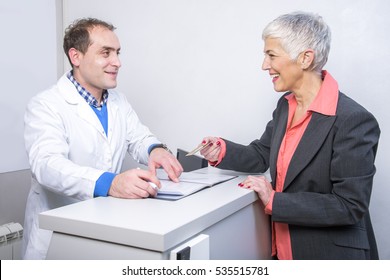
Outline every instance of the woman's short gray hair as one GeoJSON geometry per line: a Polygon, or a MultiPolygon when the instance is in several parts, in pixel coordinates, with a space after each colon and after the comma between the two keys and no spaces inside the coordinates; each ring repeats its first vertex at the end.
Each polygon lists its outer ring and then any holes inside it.
{"type": "Polygon", "coordinates": [[[279,39],[284,50],[289,54],[292,59],[297,59],[300,53],[307,49],[312,49],[315,55],[313,63],[310,69],[315,71],[320,72],[326,63],[330,49],[331,37],[331,33],[330,29],[321,16],[315,14],[304,12],[296,12],[280,16],[268,24],[264,30],[262,35],[263,41],[267,38],[275,38],[279,39]]]}

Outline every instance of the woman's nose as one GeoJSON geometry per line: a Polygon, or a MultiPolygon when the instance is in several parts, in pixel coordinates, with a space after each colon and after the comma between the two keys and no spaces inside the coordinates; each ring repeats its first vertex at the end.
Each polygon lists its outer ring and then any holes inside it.
{"type": "Polygon", "coordinates": [[[269,70],[270,68],[270,64],[266,56],[263,60],[262,66],[262,70],[269,70]]]}

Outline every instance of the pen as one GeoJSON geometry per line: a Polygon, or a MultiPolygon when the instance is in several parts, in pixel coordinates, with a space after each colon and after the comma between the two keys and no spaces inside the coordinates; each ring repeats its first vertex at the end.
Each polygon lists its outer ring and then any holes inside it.
{"type": "Polygon", "coordinates": [[[200,151],[209,145],[209,142],[204,143],[206,144],[202,144],[202,143],[196,148],[190,152],[186,154],[186,156],[190,156],[193,155],[199,151],[200,151]]]}
{"type": "Polygon", "coordinates": [[[159,189],[156,184],[152,182],[148,182],[151,187],[152,187],[157,193],[159,189]]]}
{"type": "MultiPolygon", "coordinates": [[[[157,192],[158,192],[159,188],[158,187],[155,183],[148,181],[147,181],[152,188],[157,192]]],[[[140,170],[142,169],[138,167],[135,169],[140,170]]]]}

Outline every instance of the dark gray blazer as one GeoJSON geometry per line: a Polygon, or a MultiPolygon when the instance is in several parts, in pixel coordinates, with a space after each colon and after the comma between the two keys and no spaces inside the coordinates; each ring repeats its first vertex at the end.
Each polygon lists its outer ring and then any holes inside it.
{"type": "MultiPolygon", "coordinates": [[[[292,158],[287,173],[283,192],[274,194],[272,221],[289,224],[293,258],[298,259],[378,259],[378,255],[375,238],[368,211],[374,176],[376,170],[374,164],[380,132],[378,124],[374,116],[353,100],[340,92],[337,107],[336,116],[329,116],[313,113],[311,120],[292,158]]],[[[265,172],[269,167],[273,185],[275,187],[277,157],[280,145],[286,129],[288,113],[288,102],[283,96],[279,100],[273,116],[261,138],[246,146],[225,140],[227,149],[225,157],[218,168],[249,172],[265,172]]]]}

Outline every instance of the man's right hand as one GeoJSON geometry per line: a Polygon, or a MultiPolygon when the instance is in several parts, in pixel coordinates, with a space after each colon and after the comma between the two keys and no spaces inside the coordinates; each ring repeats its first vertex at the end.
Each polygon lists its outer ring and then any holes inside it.
{"type": "Polygon", "coordinates": [[[161,185],[160,182],[155,175],[152,174],[149,170],[135,169],[131,169],[117,175],[115,176],[107,195],[119,198],[146,198],[152,196],[152,197],[156,196],[157,192],[149,183],[150,182],[155,183],[160,189],[161,185]]]}

